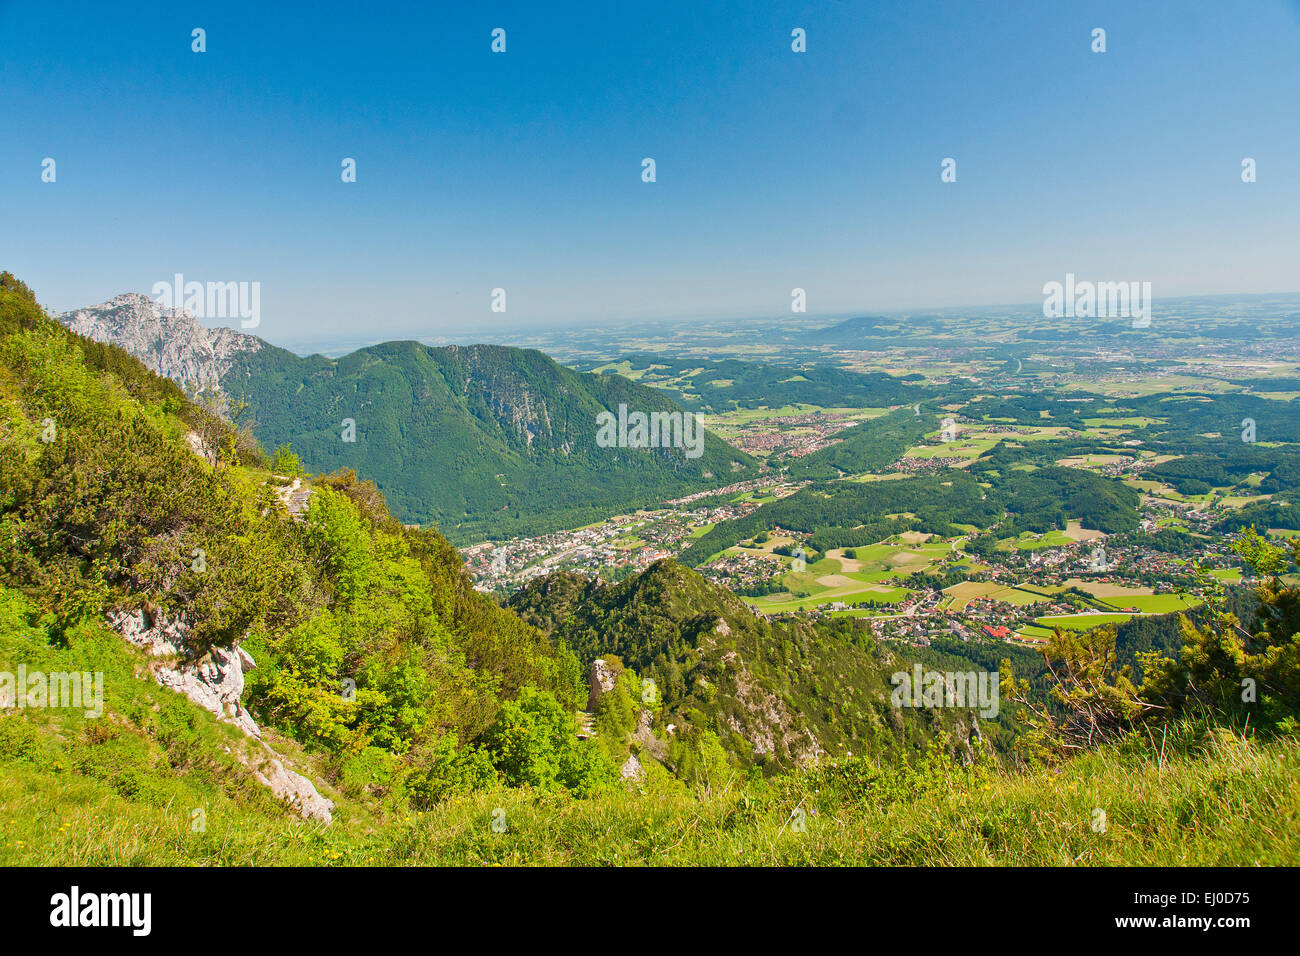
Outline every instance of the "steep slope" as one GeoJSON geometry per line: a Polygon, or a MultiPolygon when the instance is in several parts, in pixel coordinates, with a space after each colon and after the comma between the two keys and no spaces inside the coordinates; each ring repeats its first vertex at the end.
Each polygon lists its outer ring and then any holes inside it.
{"type": "Polygon", "coordinates": [[[649,448],[600,447],[597,416],[623,405],[640,412],[681,412],[664,394],[619,377],[582,374],[566,368],[537,351],[485,345],[435,348],[412,342],[395,342],[364,349],[335,361],[318,356],[301,359],[273,348],[240,360],[225,379],[227,388],[249,400],[257,420],[255,431],[269,447],[287,443],[315,470],[349,466],[375,480],[403,521],[434,522],[453,540],[526,531],[535,532],[581,523],[612,511],[652,505],[666,498],[747,477],[755,472],[754,460],[707,433],[698,458],[681,447],[649,448]],[[342,420],[356,422],[356,442],[340,441],[342,420]]]}
{"type": "MultiPolygon", "coordinates": [[[[584,700],[576,658],[474,591],[455,550],[436,532],[405,528],[388,515],[378,489],[347,471],[314,480],[305,509],[292,515],[279,488],[285,481],[225,433],[214,462],[194,451],[186,437],[212,425],[211,416],[188,401],[174,383],[153,374],[116,347],[93,344],[44,315],[29,289],[7,273],[0,275],[0,587],[21,596],[24,618],[41,620],[41,640],[66,644],[108,631],[149,650],[153,675],[255,738],[258,723],[318,756],[330,780],[386,781],[415,799],[495,780],[503,748],[493,723],[521,695],[567,722],[555,735],[565,744],[573,738],[565,713],[584,700]]],[[[573,782],[592,764],[577,751],[567,756],[573,782]]],[[[0,671],[13,672],[13,660],[0,660],[0,671]]]]}
{"type": "MultiPolygon", "coordinates": [[[[827,755],[843,756],[846,752],[893,756],[922,749],[945,731],[952,745],[963,750],[974,723],[969,710],[891,707],[891,675],[912,665],[874,639],[868,622],[848,617],[831,622],[763,619],[728,591],[670,560],[663,560],[624,582],[606,584],[565,571],[535,580],[515,594],[508,604],[521,618],[563,640],[586,664],[599,659],[634,670],[641,680],[653,680],[653,717],[653,732],[667,747],[669,765],[675,762],[672,743],[690,744],[711,733],[740,766],[758,765],[771,770],[810,765],[827,755]]],[[[643,745],[655,749],[640,725],[637,736],[643,745]]]]}
{"type": "Polygon", "coordinates": [[[751,476],[758,468],[753,459],[708,433],[696,449],[679,431],[665,447],[604,447],[597,441],[601,412],[682,413],[666,394],[616,376],[577,373],[537,351],[485,345],[434,348],[407,341],[369,347],[339,359],[300,356],[229,329],[206,330],[184,313],[166,313],[142,296],[121,296],[106,305],[61,316],[69,327],[96,340],[121,346],[154,370],[184,384],[212,385],[214,378],[228,394],[249,404],[254,435],[268,447],[290,445],[311,470],[322,472],[348,467],[376,482],[398,519],[413,523],[435,522],[453,540],[547,531],[751,476]]]}

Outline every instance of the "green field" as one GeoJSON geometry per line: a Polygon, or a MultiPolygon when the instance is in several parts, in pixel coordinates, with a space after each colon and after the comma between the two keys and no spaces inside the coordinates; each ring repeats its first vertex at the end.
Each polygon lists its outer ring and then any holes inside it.
{"type": "Polygon", "coordinates": [[[1054,530],[1042,535],[1035,535],[1029,532],[1024,533],[1018,538],[1008,538],[998,542],[998,547],[1003,550],[1034,550],[1073,545],[1078,543],[1075,539],[1071,538],[1062,531],[1054,530]]]}
{"type": "Polygon", "coordinates": [[[918,458],[957,457],[969,460],[973,460],[991,449],[998,442],[998,438],[990,437],[989,438],[959,439],[951,442],[934,445],[921,445],[910,448],[906,453],[906,457],[918,458]]]}
{"type": "Polygon", "coordinates": [[[902,588],[887,588],[877,592],[847,591],[825,591],[807,598],[794,599],[787,593],[771,595],[757,598],[747,597],[743,599],[757,611],[768,614],[775,613],[785,613],[802,610],[809,610],[839,601],[856,606],[873,606],[899,603],[912,592],[902,588]]]}
{"type": "Polygon", "coordinates": [[[1083,631],[1108,624],[1125,622],[1134,615],[1120,613],[1116,614],[1102,613],[1084,614],[1049,616],[1037,618],[1036,624],[1047,629],[1058,628],[1065,630],[1083,631]]]}
{"type": "Polygon", "coordinates": [[[1198,606],[1204,602],[1200,599],[1189,595],[1176,594],[1119,596],[1099,598],[1103,602],[1119,609],[1134,607],[1141,613],[1152,614],[1172,613],[1198,606]]]}

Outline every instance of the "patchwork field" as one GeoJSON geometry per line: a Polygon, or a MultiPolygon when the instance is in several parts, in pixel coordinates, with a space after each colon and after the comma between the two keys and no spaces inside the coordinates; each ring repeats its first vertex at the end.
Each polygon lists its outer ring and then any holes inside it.
{"type": "MultiPolygon", "coordinates": [[[[745,601],[759,611],[766,613],[781,613],[841,602],[851,605],[879,605],[898,604],[912,592],[899,583],[914,573],[925,570],[952,553],[952,543],[933,539],[931,534],[909,533],[886,542],[849,549],[835,549],[802,572],[790,571],[784,576],[785,591],[758,597],[744,597],[745,601]]],[[[773,559],[790,565],[790,558],[774,555],[773,559]]]]}
{"type": "Polygon", "coordinates": [[[1017,606],[1026,606],[1042,601],[1050,599],[1050,594],[1040,593],[1048,589],[1040,589],[1036,592],[1018,587],[1009,586],[996,582],[974,582],[966,581],[945,589],[944,593],[950,597],[942,607],[957,611],[964,610],[971,601],[977,599],[988,599],[1005,602],[1017,606]]]}
{"type": "Polygon", "coordinates": [[[962,438],[949,442],[930,445],[920,445],[912,447],[905,453],[905,457],[918,458],[961,458],[969,461],[979,457],[994,447],[999,441],[995,436],[985,438],[962,438]]]}
{"type": "Polygon", "coordinates": [[[763,613],[783,613],[814,608],[838,602],[856,606],[870,606],[896,604],[904,600],[911,592],[904,588],[877,584],[865,585],[854,581],[851,587],[823,589],[820,593],[802,598],[797,598],[786,592],[754,598],[749,596],[743,599],[756,610],[763,613]]]}

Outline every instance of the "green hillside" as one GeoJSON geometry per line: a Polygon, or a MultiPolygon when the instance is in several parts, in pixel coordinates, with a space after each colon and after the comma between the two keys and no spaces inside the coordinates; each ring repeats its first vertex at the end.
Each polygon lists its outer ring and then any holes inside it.
{"type": "Polygon", "coordinates": [[[1003,476],[979,460],[967,470],[897,480],[860,482],[851,480],[817,482],[789,496],[734,519],[718,523],[679,555],[680,559],[693,567],[705,563],[714,555],[762,532],[781,528],[813,534],[811,542],[817,548],[855,547],[873,543],[909,529],[951,538],[962,533],[959,524],[984,528],[997,525],[1002,536],[1029,531],[1040,533],[1065,528],[1070,519],[1080,520],[1083,527],[1122,532],[1137,527],[1138,493],[1115,480],[1070,468],[1046,467],[1030,474],[1011,472],[1003,476]]]}
{"type": "Polygon", "coordinates": [[[909,407],[899,409],[879,418],[866,421],[838,433],[836,443],[793,461],[789,468],[790,476],[796,478],[823,479],[837,478],[843,475],[882,470],[902,457],[921,436],[939,426],[939,420],[932,412],[909,407]]]}
{"type": "Polygon", "coordinates": [[[311,469],[325,472],[348,466],[377,484],[400,521],[436,524],[453,541],[536,533],[579,525],[621,510],[653,505],[672,497],[754,476],[755,461],[708,433],[701,456],[691,458],[683,448],[608,448],[597,445],[597,415],[622,405],[639,412],[682,412],[662,391],[641,386],[618,376],[583,374],[564,367],[537,351],[485,345],[435,348],[408,341],[384,343],[333,360],[318,355],[304,358],[269,345],[241,358],[223,378],[224,389],[248,402],[255,435],[269,448],[288,444],[311,469]],[[342,440],[344,418],[355,421],[355,443],[342,440]]]}
{"type": "Polygon", "coordinates": [[[737,767],[757,766],[773,771],[814,763],[819,756],[870,753],[885,758],[920,753],[943,733],[956,753],[972,735],[972,714],[967,709],[933,710],[890,707],[890,675],[912,665],[895,650],[876,641],[867,622],[847,617],[825,622],[763,619],[732,593],[672,561],[664,559],[635,577],[609,585],[568,572],[535,580],[515,594],[508,604],[523,620],[559,637],[586,665],[598,658],[614,659],[654,686],[653,730],[665,746],[706,737],[718,740],[737,767]]]}
{"type": "MultiPolygon", "coordinates": [[[[512,702],[526,695],[537,710],[560,715],[570,782],[582,776],[581,757],[569,746],[572,710],[585,699],[577,661],[568,651],[473,590],[456,551],[436,532],[407,529],[389,516],[376,486],[345,471],[311,481],[308,507],[295,519],[278,493],[282,484],[258,449],[187,401],[178,388],[119,351],[77,337],[42,313],[27,287],[6,275],[0,296],[0,581],[13,614],[30,625],[30,639],[8,646],[12,655],[103,641],[105,615],[115,611],[140,611],[144,621],[182,629],[177,663],[204,663],[211,651],[239,646],[257,661],[244,689],[244,702],[254,717],[314,757],[327,780],[345,781],[356,774],[400,782],[413,797],[494,777],[503,758],[498,723],[512,702]],[[211,457],[190,444],[202,434],[213,445],[211,457]]],[[[114,700],[111,689],[107,706],[147,738],[151,718],[127,702],[138,688],[114,700]]],[[[121,663],[105,670],[139,673],[121,663]]]]}

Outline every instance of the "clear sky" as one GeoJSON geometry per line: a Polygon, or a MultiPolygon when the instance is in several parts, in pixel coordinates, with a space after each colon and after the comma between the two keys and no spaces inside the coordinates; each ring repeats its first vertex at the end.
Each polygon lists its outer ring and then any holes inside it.
{"type": "Polygon", "coordinates": [[[375,3],[0,3],[0,265],[25,278],[56,311],[87,305],[170,278],[260,282],[264,338],[433,336],[470,326],[614,323],[630,318],[788,314],[792,287],[806,288],[808,314],[1035,301],[1051,279],[1151,280],[1155,296],[1300,290],[1300,3],[1276,2],[843,2],[375,3]],[[494,287],[507,289],[507,316],[489,312],[494,287]],[[343,158],[356,158],[357,183],[340,182],[343,158]],[[1242,158],[1256,159],[1258,182],[1241,182],[1242,158]],[[957,160],[957,182],[939,181],[943,158],[957,160]],[[192,53],[192,28],[205,28],[207,53],[192,53]],[[657,182],[642,183],[642,158],[655,158],[657,182]],[[1091,52],[1093,28],[1105,28],[1107,53],[1091,52]],[[807,53],[791,51],[793,28],[806,29],[807,53]],[[56,159],[56,182],[41,182],[43,158],[56,159]],[[490,51],[495,27],[506,29],[506,53],[490,51]]]}

